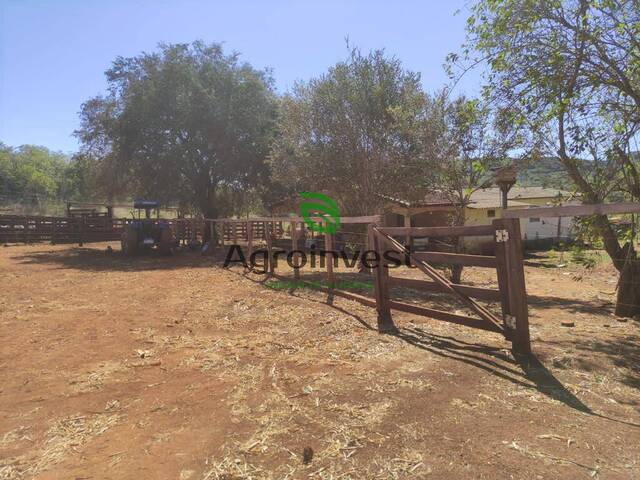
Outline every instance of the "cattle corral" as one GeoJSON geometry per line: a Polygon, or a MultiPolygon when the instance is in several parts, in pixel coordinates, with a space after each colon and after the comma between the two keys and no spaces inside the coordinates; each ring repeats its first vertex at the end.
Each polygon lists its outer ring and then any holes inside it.
{"type": "MultiPolygon", "coordinates": [[[[4,478],[450,478],[634,478],[640,473],[638,463],[640,428],[637,323],[618,321],[612,314],[617,273],[604,261],[590,271],[576,264],[556,269],[557,259],[542,255],[525,259],[533,357],[513,356],[507,343],[495,333],[432,320],[405,311],[394,312],[395,335],[378,334],[378,312],[369,306],[321,290],[269,288],[267,277],[236,266],[221,268],[226,248],[218,248],[211,257],[187,251],[171,257],[152,255],[129,258],[117,254],[118,244],[97,243],[81,248],[74,245],[23,245],[0,249],[2,371],[0,472],[4,478]],[[313,449],[312,459],[305,464],[303,451],[313,449]]],[[[422,271],[401,267],[392,274],[403,281],[392,287],[395,300],[460,316],[467,306],[435,289],[425,298],[406,286],[425,277],[422,271]]],[[[484,267],[465,267],[464,278],[467,288],[498,290],[497,277],[484,267]]],[[[375,278],[340,265],[332,272],[339,277],[371,280],[375,278]]],[[[326,270],[302,269],[302,279],[327,274],[326,270]]],[[[295,280],[294,272],[280,264],[281,277],[295,280]]]]}

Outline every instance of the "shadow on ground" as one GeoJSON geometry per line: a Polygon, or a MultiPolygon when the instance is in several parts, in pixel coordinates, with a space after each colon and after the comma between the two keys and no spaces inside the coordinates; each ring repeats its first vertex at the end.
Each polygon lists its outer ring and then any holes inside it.
{"type": "Polygon", "coordinates": [[[132,271],[173,270],[183,268],[208,268],[220,264],[224,259],[222,250],[211,256],[202,256],[199,250],[183,249],[171,256],[163,256],[154,251],[144,253],[131,257],[124,256],[120,251],[118,246],[112,246],[112,249],[89,247],[78,247],[60,250],[41,251],[19,255],[14,257],[20,264],[45,264],[56,265],[60,268],[66,268],[97,272],[104,271],[132,271]]]}

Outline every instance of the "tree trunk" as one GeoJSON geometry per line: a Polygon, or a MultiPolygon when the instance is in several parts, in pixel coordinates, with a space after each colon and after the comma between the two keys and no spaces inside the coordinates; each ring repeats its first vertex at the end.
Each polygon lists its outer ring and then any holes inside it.
{"type": "MultiPolygon", "coordinates": [[[[461,281],[463,270],[463,265],[451,265],[451,282],[457,284],[461,283],[461,281]]],[[[465,222],[466,222],[465,207],[463,206],[458,209],[455,215],[454,224],[456,226],[464,226],[465,222]]],[[[455,237],[452,239],[454,246],[454,253],[464,253],[465,249],[464,242],[464,237],[455,237]]],[[[460,202],[464,204],[466,202],[460,202]]]]}
{"type": "MultiPolygon", "coordinates": [[[[206,189],[205,195],[201,204],[201,210],[204,218],[213,219],[217,218],[218,213],[215,201],[215,192],[216,190],[214,185],[209,185],[206,189]]],[[[211,241],[214,245],[217,244],[217,232],[215,228],[213,230],[213,238],[211,235],[211,230],[208,228],[204,228],[204,242],[211,241]]]]}
{"type": "Polygon", "coordinates": [[[615,313],[617,316],[630,318],[636,315],[640,315],[640,259],[637,258],[637,254],[631,241],[621,248],[615,232],[612,227],[610,222],[606,216],[601,215],[596,218],[594,225],[602,237],[605,250],[612,261],[614,266],[620,274],[618,285],[615,313]]]}
{"type": "Polygon", "coordinates": [[[637,258],[637,254],[633,248],[632,244],[629,243],[622,249],[625,254],[626,261],[621,269],[617,292],[617,301],[615,309],[615,315],[622,317],[629,317],[640,316],[640,259],[637,258]]]}

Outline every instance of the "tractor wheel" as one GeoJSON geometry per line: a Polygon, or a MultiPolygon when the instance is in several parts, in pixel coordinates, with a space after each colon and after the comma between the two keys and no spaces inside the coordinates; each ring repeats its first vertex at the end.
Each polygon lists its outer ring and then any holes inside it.
{"type": "Polygon", "coordinates": [[[158,248],[160,254],[165,255],[171,255],[172,251],[173,237],[169,228],[161,230],[159,243],[158,248]]]}
{"type": "Polygon", "coordinates": [[[132,256],[136,254],[137,250],[137,246],[138,238],[137,232],[132,226],[126,225],[123,233],[121,243],[122,248],[122,252],[127,256],[132,256]]]}

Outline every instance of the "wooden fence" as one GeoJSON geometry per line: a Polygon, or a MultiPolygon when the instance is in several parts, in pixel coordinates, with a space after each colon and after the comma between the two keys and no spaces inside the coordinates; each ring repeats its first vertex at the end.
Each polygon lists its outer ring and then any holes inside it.
{"type": "Polygon", "coordinates": [[[125,223],[125,219],[115,219],[104,217],[60,217],[0,215],[0,243],[34,243],[47,241],[53,243],[76,243],[81,244],[86,243],[119,240],[125,223]]]}
{"type": "MultiPolygon", "coordinates": [[[[333,234],[319,234],[309,231],[301,217],[256,217],[244,220],[232,219],[168,219],[177,241],[183,242],[216,240],[218,245],[245,243],[247,250],[245,255],[248,259],[256,247],[267,249],[265,271],[276,277],[286,278],[275,273],[274,255],[278,250],[289,249],[293,254],[293,262],[296,266],[305,245],[304,239],[317,239],[322,241],[321,248],[328,287],[323,287],[314,282],[313,287],[377,308],[379,331],[395,331],[391,310],[398,310],[475,328],[501,333],[512,342],[515,352],[530,353],[528,317],[520,226],[518,218],[495,219],[491,225],[452,227],[382,227],[380,216],[344,217],[340,221],[346,226],[367,225],[365,240],[358,248],[374,253],[378,263],[372,270],[374,281],[374,299],[335,288],[334,257],[341,247],[333,234]],[[411,252],[395,238],[427,237],[432,238],[493,235],[496,254],[489,256],[442,252],[411,252]],[[422,291],[451,294],[463,302],[477,317],[442,311],[392,300],[390,290],[394,285],[422,291]],[[431,265],[433,264],[472,266],[493,269],[497,271],[498,289],[492,289],[452,283],[431,265]],[[384,253],[397,252],[428,276],[429,280],[391,277],[388,267],[389,261],[384,253]],[[475,299],[500,303],[502,316],[498,316],[475,299]]],[[[54,243],[82,243],[119,240],[124,227],[131,219],[114,219],[102,217],[47,217],[0,215],[0,241],[4,243],[31,243],[47,241],[54,243]]],[[[293,268],[294,278],[302,282],[300,268],[293,268]]]]}

